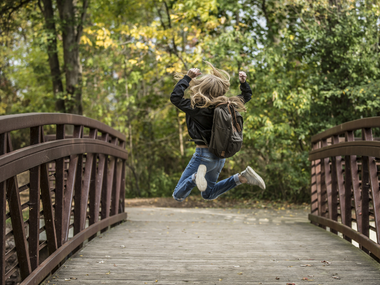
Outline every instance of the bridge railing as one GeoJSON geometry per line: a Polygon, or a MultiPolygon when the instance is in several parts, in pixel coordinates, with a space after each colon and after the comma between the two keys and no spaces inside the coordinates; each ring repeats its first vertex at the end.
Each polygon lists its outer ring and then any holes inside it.
{"type": "Polygon", "coordinates": [[[372,117],[353,121],[342,124],[318,134],[312,137],[312,151],[308,154],[311,162],[311,213],[309,217],[311,222],[324,228],[328,228],[333,233],[341,233],[346,240],[358,242],[360,248],[378,260],[380,259],[380,203],[379,180],[380,150],[380,142],[378,137],[380,133],[380,117],[372,117]]]}
{"type": "Polygon", "coordinates": [[[68,256],[80,248],[85,241],[94,237],[100,231],[105,231],[110,226],[120,222],[126,218],[124,211],[125,165],[127,154],[125,147],[125,136],[108,126],[95,120],[76,115],[66,114],[32,113],[18,115],[0,116],[0,193],[1,197],[0,242],[1,266],[0,264],[1,284],[8,284],[11,280],[25,284],[38,284],[58,266],[68,256]],[[21,138],[28,136],[27,142],[21,138]]]}

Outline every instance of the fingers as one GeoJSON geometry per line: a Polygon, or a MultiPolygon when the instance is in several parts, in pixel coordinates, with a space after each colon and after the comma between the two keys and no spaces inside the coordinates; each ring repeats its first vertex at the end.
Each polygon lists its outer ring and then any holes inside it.
{"type": "Polygon", "coordinates": [[[188,72],[188,76],[191,76],[189,77],[194,78],[200,75],[201,75],[201,73],[199,69],[197,68],[191,68],[188,72]]]}
{"type": "Polygon", "coordinates": [[[239,79],[241,83],[244,83],[246,80],[247,76],[245,72],[241,71],[239,73],[239,79]]]}
{"type": "Polygon", "coordinates": [[[246,73],[244,71],[240,71],[239,73],[239,77],[247,77],[246,73]]]}

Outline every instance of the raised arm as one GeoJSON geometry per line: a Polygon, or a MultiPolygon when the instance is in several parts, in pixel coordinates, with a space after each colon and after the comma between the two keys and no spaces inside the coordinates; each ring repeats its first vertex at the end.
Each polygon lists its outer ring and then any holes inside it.
{"type": "Polygon", "coordinates": [[[185,91],[188,87],[191,80],[197,76],[201,74],[198,68],[193,68],[188,71],[187,75],[186,75],[180,80],[178,82],[174,88],[173,92],[171,94],[170,101],[177,107],[181,110],[188,113],[192,111],[191,103],[189,99],[185,99],[183,98],[185,91]]]}
{"type": "Polygon", "coordinates": [[[241,71],[239,73],[239,80],[241,85],[240,86],[240,90],[243,92],[237,96],[243,98],[244,102],[245,103],[246,103],[251,100],[252,95],[252,91],[249,85],[246,81],[247,76],[245,72],[241,71]]]}

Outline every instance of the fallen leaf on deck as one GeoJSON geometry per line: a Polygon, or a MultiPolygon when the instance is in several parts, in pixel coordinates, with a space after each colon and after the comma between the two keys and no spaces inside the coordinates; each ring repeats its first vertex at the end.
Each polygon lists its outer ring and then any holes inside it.
{"type": "Polygon", "coordinates": [[[332,278],[339,280],[342,279],[338,276],[334,276],[336,275],[332,276],[332,278]]]}
{"type": "Polygon", "coordinates": [[[97,263],[104,263],[104,261],[102,260],[97,263]]]}
{"type": "Polygon", "coordinates": [[[219,280],[220,281],[222,281],[221,277],[219,280]]]}
{"type": "Polygon", "coordinates": [[[307,264],[303,265],[300,266],[302,267],[311,267],[313,265],[307,264]]]}
{"type": "Polygon", "coordinates": [[[78,280],[77,279],[76,277],[70,277],[70,279],[74,280],[78,280]]]}
{"type": "Polygon", "coordinates": [[[105,274],[107,275],[111,274],[110,273],[110,271],[105,274]]]}
{"type": "Polygon", "coordinates": [[[309,278],[305,277],[301,279],[304,281],[308,281],[308,279],[309,278]]]}
{"type": "Polygon", "coordinates": [[[243,275],[243,272],[239,272],[238,275],[243,275]]]}
{"type": "Polygon", "coordinates": [[[280,278],[278,277],[274,278],[277,280],[280,280],[280,278]]]}

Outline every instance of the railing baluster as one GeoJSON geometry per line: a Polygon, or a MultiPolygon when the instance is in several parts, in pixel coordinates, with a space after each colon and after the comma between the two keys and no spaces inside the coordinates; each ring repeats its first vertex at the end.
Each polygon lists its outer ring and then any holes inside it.
{"type": "MultiPolygon", "coordinates": [[[[19,264],[21,278],[24,279],[31,273],[31,268],[28,247],[26,239],[25,230],[18,187],[17,175],[7,180],[7,197],[11,218],[12,226],[19,264]]],[[[10,135],[9,133],[7,136],[7,152],[12,152],[12,147],[10,135]]]]}
{"type": "MultiPolygon", "coordinates": [[[[104,219],[108,217],[110,213],[111,199],[112,192],[114,180],[115,161],[115,157],[109,156],[108,155],[108,159],[106,163],[106,169],[107,169],[105,173],[107,173],[106,178],[103,182],[103,188],[101,202],[101,219],[104,219]]],[[[111,144],[117,145],[117,141],[116,137],[111,139],[111,144]]],[[[107,230],[105,229],[104,228],[103,232],[107,230]]]]}
{"type": "MultiPolygon", "coordinates": [[[[6,218],[5,220],[6,214],[6,183],[4,182],[0,182],[0,186],[1,210],[0,227],[1,231],[0,240],[0,252],[1,256],[0,273],[0,284],[5,284],[5,273],[6,275],[5,266],[5,260],[6,242],[5,238],[6,230],[6,218]]],[[[7,135],[6,133],[2,133],[1,135],[0,133],[0,156],[6,153],[6,139],[7,135]]]]}
{"type": "MultiPolygon", "coordinates": [[[[336,192],[333,192],[332,185],[331,171],[330,162],[330,158],[324,158],[323,161],[324,177],[325,177],[324,181],[324,185],[327,197],[327,207],[324,207],[323,212],[325,212],[327,208],[328,210],[328,215],[330,219],[334,219],[334,217],[336,221],[337,214],[336,213],[336,203],[337,199],[336,196],[336,192]]],[[[325,139],[323,140],[322,141],[322,147],[326,147],[327,145],[327,140],[325,139]]],[[[322,198],[323,201],[326,201],[326,198],[322,198]]],[[[336,231],[332,230],[330,230],[334,233],[336,233],[336,231]]]]}
{"type": "Polygon", "coordinates": [[[114,180],[114,175],[116,159],[114,157],[110,156],[109,155],[107,174],[107,183],[105,191],[105,196],[104,194],[105,199],[102,199],[102,205],[101,218],[104,219],[108,217],[109,217],[110,212],[111,200],[112,193],[114,180]]]}
{"type": "MultiPolygon", "coordinates": [[[[52,198],[50,187],[49,179],[48,164],[41,164],[41,197],[43,208],[45,226],[46,232],[49,255],[56,251],[57,247],[57,243],[56,230],[53,211],[52,198]]],[[[41,142],[45,142],[45,138],[43,129],[42,127],[41,134],[41,142]]]]}
{"type": "MultiPolygon", "coordinates": [[[[94,167],[94,154],[92,153],[87,153],[86,159],[85,170],[81,195],[81,202],[78,209],[79,215],[79,223],[78,227],[79,231],[78,232],[82,231],[85,227],[87,214],[87,208],[89,195],[91,184],[95,185],[93,181],[95,176],[94,177],[96,166],[94,167]]],[[[90,131],[89,138],[94,139],[96,139],[97,135],[97,129],[91,129],[90,131]]]]}
{"type": "MultiPolygon", "coordinates": [[[[331,167],[330,164],[330,158],[325,159],[325,169],[329,169],[327,170],[329,171],[326,170],[326,181],[328,201],[328,206],[329,218],[335,221],[337,221],[337,184],[336,163],[336,157],[331,157],[331,167]]],[[[338,233],[335,229],[330,229],[331,232],[336,234],[338,233]]],[[[333,138],[331,138],[332,140],[332,144],[333,142],[333,138]]],[[[324,145],[327,146],[327,143],[324,145]]]]}
{"type": "MultiPolygon", "coordinates": [[[[351,193],[346,193],[344,185],[343,177],[342,162],[342,156],[336,156],[333,160],[333,169],[335,169],[334,174],[336,178],[335,179],[336,187],[339,195],[340,211],[342,223],[347,226],[351,227],[351,193]]],[[[339,144],[339,136],[335,135],[332,139],[332,144],[339,144]]],[[[351,242],[351,239],[346,236],[343,237],[347,240],[351,242]]]]}
{"type": "MultiPolygon", "coordinates": [[[[321,216],[322,216],[322,190],[321,179],[322,173],[321,161],[320,159],[315,161],[316,165],[316,187],[317,191],[318,209],[318,215],[321,216]]],[[[319,143],[318,141],[318,149],[319,147],[320,141],[319,143]]]]}
{"type": "MultiPolygon", "coordinates": [[[[317,212],[318,210],[318,200],[317,181],[317,161],[313,160],[311,163],[311,213],[313,214],[317,212]]],[[[316,143],[314,143],[312,147],[313,150],[316,150],[318,148],[318,144],[316,143]]]]}
{"type": "MultiPolygon", "coordinates": [[[[56,160],[55,165],[56,169],[55,176],[55,222],[57,242],[57,248],[61,247],[63,244],[63,236],[64,232],[63,227],[64,226],[63,219],[64,198],[65,172],[65,166],[64,157],[56,160]]],[[[56,138],[57,140],[61,139],[65,139],[65,125],[59,124],[56,128],[56,138]]]]}
{"type": "MultiPolygon", "coordinates": [[[[37,166],[30,169],[29,174],[30,178],[29,205],[29,250],[31,267],[32,271],[38,267],[39,263],[39,241],[40,219],[40,166],[37,166]]],[[[33,145],[41,143],[41,129],[40,125],[39,127],[30,128],[30,145],[33,145]]]]}
{"type": "MultiPolygon", "coordinates": [[[[89,224],[91,225],[99,221],[100,208],[101,204],[101,198],[103,194],[105,188],[107,177],[106,172],[107,174],[107,156],[103,154],[98,154],[99,158],[98,167],[96,174],[95,185],[94,190],[95,190],[90,201],[90,213],[89,224]]],[[[103,141],[108,141],[108,133],[103,133],[101,139],[103,141]]],[[[94,238],[94,236],[89,239],[90,240],[94,238]]]]}
{"type": "Polygon", "coordinates": [[[45,224],[49,254],[52,254],[57,248],[57,240],[55,222],[53,216],[53,211],[52,198],[50,189],[48,172],[48,168],[47,164],[41,164],[41,195],[43,207],[44,220],[45,224]]]}
{"type": "MultiPolygon", "coordinates": [[[[320,174],[321,172],[319,179],[320,177],[320,183],[319,202],[319,215],[325,217],[327,213],[327,191],[326,178],[325,159],[322,159],[320,162],[321,167],[319,168],[321,169],[320,174]]],[[[322,140],[321,143],[321,147],[322,149],[324,143],[322,140]]],[[[326,227],[322,226],[320,227],[324,228],[326,227]]]]}
{"type": "Polygon", "coordinates": [[[118,213],[119,209],[120,192],[120,188],[122,176],[122,162],[117,160],[116,161],[116,165],[115,180],[112,193],[112,198],[111,215],[114,215],[118,213]]]}
{"type": "Polygon", "coordinates": [[[94,178],[94,183],[91,183],[90,187],[89,200],[90,201],[89,206],[89,225],[91,225],[95,223],[98,219],[95,218],[99,216],[99,208],[101,188],[102,183],[103,175],[99,175],[100,171],[100,168],[104,169],[104,165],[102,168],[101,165],[101,158],[100,160],[101,155],[94,154],[93,166],[93,170],[92,175],[94,178]],[[96,194],[99,193],[99,195],[96,194]]]}
{"type": "MultiPolygon", "coordinates": [[[[68,239],[71,214],[74,191],[75,186],[79,188],[76,188],[80,191],[82,175],[81,176],[82,170],[82,155],[72,155],[70,158],[68,174],[66,189],[64,197],[63,223],[64,224],[63,228],[64,232],[63,239],[63,243],[66,243],[68,239]],[[76,183],[76,179],[80,179],[80,183],[76,183]],[[77,178],[78,174],[81,177],[77,178]]],[[[82,136],[83,126],[77,125],[74,128],[74,138],[79,138],[82,136]]]]}
{"type": "MultiPolygon", "coordinates": [[[[361,233],[363,233],[362,211],[361,195],[359,185],[358,164],[356,155],[350,155],[349,158],[348,164],[350,165],[350,169],[351,181],[353,190],[355,206],[356,221],[358,230],[361,233]]],[[[354,135],[353,131],[349,131],[347,132],[346,133],[346,139],[349,143],[350,142],[354,141],[354,135]]]]}
{"type": "MultiPolygon", "coordinates": [[[[380,245],[380,200],[379,183],[377,171],[376,161],[374,157],[368,157],[368,164],[369,178],[372,195],[372,199],[374,208],[375,226],[377,238],[377,243],[379,243],[380,245]]],[[[373,141],[372,130],[368,128],[364,129],[363,128],[364,140],[369,141],[373,141]]]]}
{"type": "MultiPolygon", "coordinates": [[[[361,178],[361,201],[360,199],[361,206],[362,212],[361,210],[362,222],[362,232],[365,236],[369,237],[369,191],[370,187],[368,163],[369,161],[368,156],[362,156],[361,178]]],[[[362,137],[364,141],[364,130],[362,130],[362,137]]]]}
{"type": "MultiPolygon", "coordinates": [[[[125,190],[124,192],[125,186],[125,167],[126,161],[124,160],[122,160],[122,175],[120,189],[120,200],[119,213],[121,213],[125,212],[125,190]]],[[[124,146],[123,147],[124,149],[124,146]]]]}

